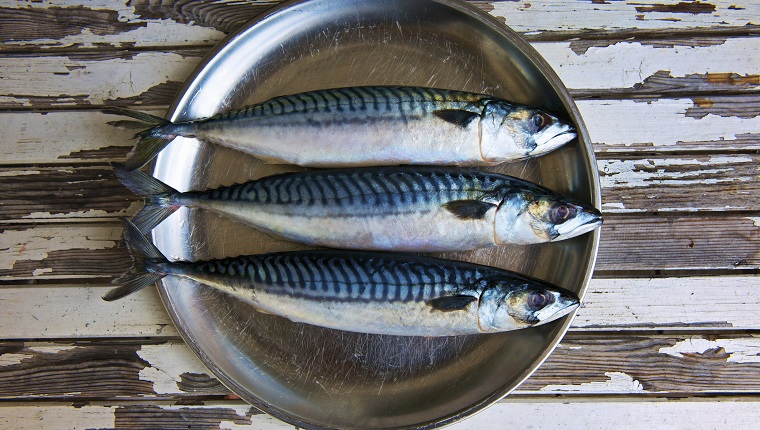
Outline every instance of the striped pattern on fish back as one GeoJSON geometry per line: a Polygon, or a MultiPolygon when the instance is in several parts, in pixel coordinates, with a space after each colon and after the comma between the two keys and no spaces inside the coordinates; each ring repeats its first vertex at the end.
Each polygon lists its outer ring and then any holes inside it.
{"type": "Polygon", "coordinates": [[[195,194],[202,199],[229,201],[244,201],[264,205],[292,206],[361,207],[387,206],[412,207],[422,204],[436,204],[459,199],[475,199],[492,193],[512,178],[480,172],[449,169],[421,168],[410,169],[402,168],[369,168],[346,170],[329,170],[276,175],[238,185],[201,192],[195,194]]]}
{"type": "Polygon", "coordinates": [[[215,116],[214,120],[233,120],[243,118],[268,117],[286,114],[297,114],[309,112],[321,112],[333,114],[354,112],[360,114],[385,111],[403,111],[409,114],[428,112],[438,109],[443,109],[453,104],[464,105],[482,100],[489,96],[464,92],[416,87],[350,87],[306,92],[292,95],[276,97],[265,102],[215,116]]]}
{"type": "Polygon", "coordinates": [[[305,251],[301,252],[280,253],[223,259],[195,264],[195,269],[206,275],[224,275],[252,282],[255,288],[260,288],[270,294],[293,297],[316,298],[321,300],[366,302],[370,301],[415,302],[425,301],[473,288],[478,280],[495,274],[496,270],[471,264],[448,262],[442,264],[435,259],[402,257],[391,254],[330,252],[326,251],[305,251]]]}

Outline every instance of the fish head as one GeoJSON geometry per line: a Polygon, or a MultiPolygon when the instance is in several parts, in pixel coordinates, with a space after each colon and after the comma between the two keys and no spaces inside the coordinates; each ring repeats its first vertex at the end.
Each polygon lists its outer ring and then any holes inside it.
{"type": "Polygon", "coordinates": [[[541,325],[558,319],[570,313],[580,305],[579,297],[571,291],[536,280],[526,278],[521,282],[515,284],[515,280],[492,281],[481,295],[478,307],[478,320],[481,332],[497,332],[541,325]]]}
{"type": "Polygon", "coordinates": [[[601,212],[592,206],[584,204],[546,190],[538,189],[511,193],[499,204],[495,217],[495,241],[498,245],[513,244],[528,244],[554,242],[572,238],[594,230],[600,226],[603,220],[601,212]]]}
{"type": "Polygon", "coordinates": [[[570,124],[547,112],[539,109],[515,104],[500,100],[490,100],[485,103],[480,121],[480,132],[481,154],[484,160],[491,162],[501,162],[538,156],[557,149],[577,136],[575,128],[570,124]]]}

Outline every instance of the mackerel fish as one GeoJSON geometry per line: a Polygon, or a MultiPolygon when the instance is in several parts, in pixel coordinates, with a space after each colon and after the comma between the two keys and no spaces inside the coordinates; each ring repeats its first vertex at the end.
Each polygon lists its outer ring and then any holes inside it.
{"type": "Polygon", "coordinates": [[[602,215],[597,209],[524,180],[494,173],[443,167],[387,167],[329,170],[279,174],[240,184],[203,191],[179,192],[140,171],[129,171],[115,164],[114,170],[126,187],[146,199],[145,207],[133,218],[140,231],[147,232],[180,207],[186,206],[205,210],[254,227],[265,232],[310,245],[352,249],[430,252],[465,250],[510,244],[530,244],[565,240],[596,229],[602,222],[602,215]]]}
{"type": "Polygon", "coordinates": [[[134,264],[131,272],[116,280],[121,285],[108,292],[102,299],[109,301],[117,299],[146,287],[167,276],[189,279],[225,293],[250,304],[260,311],[284,317],[292,321],[347,331],[406,336],[444,336],[499,332],[541,325],[567,315],[579,306],[579,299],[574,293],[538,280],[500,269],[461,262],[402,254],[335,251],[305,251],[264,254],[195,262],[169,262],[136,226],[125,220],[125,241],[133,256],[134,264]]]}
{"type": "Polygon", "coordinates": [[[139,140],[125,165],[132,171],[145,164],[177,136],[193,138],[249,153],[267,162],[315,167],[344,167],[413,164],[428,165],[490,165],[542,155],[563,145],[577,136],[572,125],[543,110],[517,104],[485,94],[416,87],[389,87],[372,86],[321,90],[277,97],[264,102],[203,119],[173,123],[156,116],[120,108],[109,108],[106,112],[130,117],[138,121],[124,120],[113,123],[124,127],[146,129],[135,135],[139,140]]]}

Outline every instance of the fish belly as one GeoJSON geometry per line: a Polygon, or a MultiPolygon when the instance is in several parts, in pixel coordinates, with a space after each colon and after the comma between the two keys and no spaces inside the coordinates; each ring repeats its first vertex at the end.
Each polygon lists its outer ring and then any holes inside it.
{"type": "Polygon", "coordinates": [[[426,302],[389,302],[377,301],[367,302],[348,299],[344,301],[297,297],[289,297],[258,291],[254,305],[266,312],[286,317],[292,321],[341,330],[366,333],[406,336],[436,336],[474,334],[480,333],[477,317],[477,303],[471,303],[466,310],[451,312],[434,311],[426,302]]]}
{"type": "Polygon", "coordinates": [[[481,155],[477,120],[467,127],[462,127],[445,122],[431,115],[402,118],[386,118],[372,119],[331,114],[332,116],[318,115],[307,120],[295,120],[289,116],[266,119],[241,119],[210,127],[199,135],[202,139],[254,155],[266,161],[313,167],[367,166],[376,165],[420,164],[467,165],[484,163],[481,155]]]}
{"type": "Polygon", "coordinates": [[[494,211],[489,211],[483,219],[462,220],[444,208],[425,205],[414,211],[387,211],[379,210],[367,213],[365,208],[357,208],[358,214],[353,214],[350,206],[319,207],[305,205],[299,208],[214,201],[197,203],[202,208],[288,239],[309,245],[351,249],[430,252],[465,250],[494,246],[494,211]]]}

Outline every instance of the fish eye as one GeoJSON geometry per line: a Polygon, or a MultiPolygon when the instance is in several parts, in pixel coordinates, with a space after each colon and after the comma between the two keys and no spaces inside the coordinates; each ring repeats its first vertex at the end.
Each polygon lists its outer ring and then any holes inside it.
{"type": "Polygon", "coordinates": [[[554,302],[554,296],[547,292],[543,292],[535,291],[530,293],[527,303],[530,310],[537,311],[554,302]]]}
{"type": "Polygon", "coordinates": [[[544,113],[536,113],[532,118],[532,122],[535,127],[537,131],[540,131],[548,125],[552,123],[552,118],[548,115],[544,113]]]}
{"type": "Polygon", "coordinates": [[[564,222],[570,218],[574,217],[577,212],[575,208],[566,204],[557,204],[552,207],[549,214],[551,222],[555,224],[560,224],[564,222]]]}

